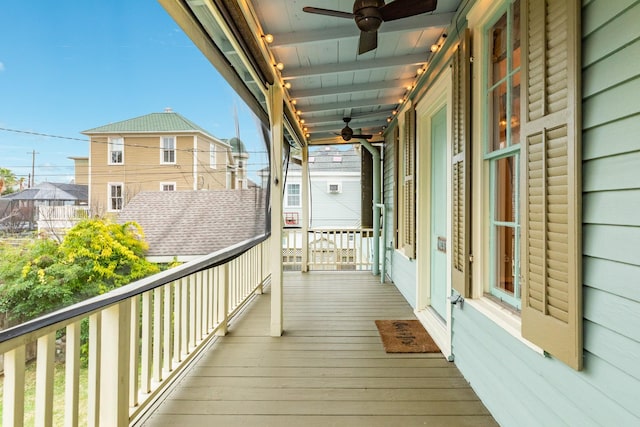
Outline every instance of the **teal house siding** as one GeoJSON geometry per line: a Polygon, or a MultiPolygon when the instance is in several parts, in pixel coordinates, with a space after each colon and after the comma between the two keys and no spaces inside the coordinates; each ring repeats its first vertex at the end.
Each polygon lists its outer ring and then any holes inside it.
{"type": "Polygon", "coordinates": [[[415,260],[409,259],[394,248],[394,241],[395,231],[393,226],[394,222],[393,218],[394,212],[394,148],[393,143],[385,143],[383,177],[384,181],[383,196],[383,202],[385,206],[385,221],[387,221],[386,232],[386,245],[384,257],[385,267],[385,273],[388,279],[392,281],[404,297],[412,307],[416,307],[417,303],[416,288],[416,278],[417,276],[415,260]]]}
{"type": "Polygon", "coordinates": [[[583,426],[597,425],[616,426],[640,425],[640,214],[640,51],[640,1],[583,1],[582,22],[582,58],[583,258],[583,298],[584,370],[576,371],[553,359],[535,351],[507,332],[470,305],[454,308],[452,345],[457,365],[499,423],[504,426],[578,425],[583,426]]]}

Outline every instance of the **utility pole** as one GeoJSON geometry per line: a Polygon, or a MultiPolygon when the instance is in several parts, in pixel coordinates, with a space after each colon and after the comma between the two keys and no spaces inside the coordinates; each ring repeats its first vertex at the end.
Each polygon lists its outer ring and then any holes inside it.
{"type": "Polygon", "coordinates": [[[31,174],[29,178],[29,184],[28,188],[31,188],[35,183],[35,158],[36,154],[41,154],[39,153],[34,150],[30,153],[26,153],[28,154],[32,154],[32,170],[31,174]]]}

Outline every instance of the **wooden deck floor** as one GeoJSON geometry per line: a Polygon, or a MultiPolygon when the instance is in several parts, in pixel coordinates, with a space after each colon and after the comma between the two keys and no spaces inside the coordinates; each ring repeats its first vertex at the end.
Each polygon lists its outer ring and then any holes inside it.
{"type": "Polygon", "coordinates": [[[383,349],[374,321],[378,319],[404,319],[415,318],[411,309],[393,285],[383,285],[369,273],[286,273],[284,286],[285,310],[285,334],[278,338],[269,337],[270,304],[268,291],[256,299],[230,327],[228,335],[219,339],[206,350],[184,378],[178,382],[142,424],[149,427],[172,426],[304,426],[492,426],[497,425],[453,363],[447,362],[441,354],[387,354],[383,349]]]}

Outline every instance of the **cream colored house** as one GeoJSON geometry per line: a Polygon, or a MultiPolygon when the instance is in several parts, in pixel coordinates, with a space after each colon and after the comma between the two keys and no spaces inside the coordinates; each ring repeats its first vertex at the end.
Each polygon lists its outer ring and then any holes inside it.
{"type": "MultiPolygon", "coordinates": [[[[135,194],[144,191],[173,191],[226,189],[242,187],[242,183],[237,180],[245,174],[240,170],[246,166],[246,152],[234,154],[231,144],[214,136],[196,124],[170,109],[160,113],[154,113],[90,129],[82,132],[90,138],[90,145],[88,167],[89,203],[93,212],[97,214],[120,211],[135,194]]],[[[76,167],[84,166],[76,161],[76,167]]]]}

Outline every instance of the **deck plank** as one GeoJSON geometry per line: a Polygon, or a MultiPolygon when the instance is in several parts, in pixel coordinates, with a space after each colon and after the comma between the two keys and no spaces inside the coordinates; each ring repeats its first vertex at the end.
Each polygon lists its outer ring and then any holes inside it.
{"type": "Polygon", "coordinates": [[[441,353],[389,354],[384,352],[374,321],[378,319],[414,319],[413,311],[394,286],[382,284],[368,273],[316,273],[286,273],[284,288],[284,335],[277,338],[269,337],[270,304],[268,291],[253,301],[239,317],[231,322],[228,336],[218,338],[195,363],[187,374],[168,391],[152,413],[138,424],[150,427],[223,425],[228,426],[388,426],[392,425],[469,426],[497,426],[495,422],[453,363],[447,362],[441,353]]]}

